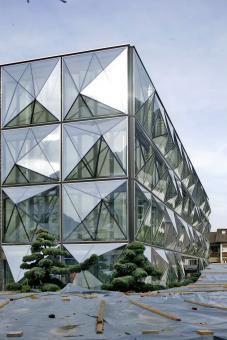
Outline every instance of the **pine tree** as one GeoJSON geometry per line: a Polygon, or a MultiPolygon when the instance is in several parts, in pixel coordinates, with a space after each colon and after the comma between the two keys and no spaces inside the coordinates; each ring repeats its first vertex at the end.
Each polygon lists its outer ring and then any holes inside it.
{"type": "Polygon", "coordinates": [[[135,291],[140,292],[145,291],[154,290],[154,286],[145,282],[145,280],[148,276],[152,276],[153,279],[160,279],[162,273],[158,269],[151,265],[151,264],[144,254],[145,246],[141,242],[135,241],[127,245],[126,249],[120,257],[118,262],[114,266],[114,270],[112,276],[112,282],[109,284],[105,284],[101,287],[104,289],[120,291],[135,291]]]}
{"type": "MultiPolygon", "coordinates": [[[[61,249],[59,245],[57,245],[56,238],[45,229],[38,229],[36,232],[36,239],[32,242],[31,249],[31,254],[23,257],[23,262],[20,267],[23,269],[27,270],[24,275],[27,282],[27,291],[30,288],[35,288],[40,289],[44,291],[51,290],[57,290],[63,287],[64,285],[60,277],[65,274],[73,272],[77,273],[83,270],[87,270],[91,266],[96,263],[97,259],[97,255],[93,255],[82,263],[77,264],[68,266],[60,260],[61,256],[66,256],[67,252],[61,249]]],[[[26,290],[26,288],[22,286],[22,290],[26,290]]]]}

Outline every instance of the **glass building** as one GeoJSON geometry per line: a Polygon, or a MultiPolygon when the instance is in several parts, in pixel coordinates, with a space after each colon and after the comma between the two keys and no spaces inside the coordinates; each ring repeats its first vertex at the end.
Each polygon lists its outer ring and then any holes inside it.
{"type": "Polygon", "coordinates": [[[79,284],[86,287],[99,287],[101,283],[109,280],[114,263],[128,242],[135,240],[144,242],[148,259],[163,271],[162,284],[183,279],[187,267],[193,264],[201,268],[206,264],[209,248],[208,237],[210,226],[208,218],[210,211],[207,195],[149,76],[135,48],[129,45],[119,46],[22,62],[1,66],[1,222],[0,267],[1,287],[11,280],[18,281],[24,276],[20,266],[22,257],[28,253],[36,228],[43,227],[55,234],[60,243],[68,252],[67,262],[83,261],[95,252],[99,257],[98,263],[88,271],[78,274],[79,284]]]}

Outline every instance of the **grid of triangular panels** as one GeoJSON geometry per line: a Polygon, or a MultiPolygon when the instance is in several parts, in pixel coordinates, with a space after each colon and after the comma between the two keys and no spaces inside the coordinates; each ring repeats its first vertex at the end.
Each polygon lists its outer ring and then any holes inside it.
{"type": "MultiPolygon", "coordinates": [[[[182,192],[181,186],[184,189],[188,200],[192,199],[194,204],[200,209],[204,215],[208,217],[210,213],[210,209],[207,196],[203,188],[191,162],[174,128],[164,107],[161,102],[157,93],[151,81],[136,52],[134,51],[133,59],[134,77],[135,101],[136,129],[137,129],[136,138],[136,174],[143,184],[151,189],[156,185],[157,177],[161,179],[164,175],[163,182],[168,182],[167,177],[169,177],[167,173],[168,168],[172,181],[170,191],[175,191],[182,192]]],[[[168,184],[162,193],[160,198],[164,200],[168,184]]],[[[190,205],[189,201],[186,205],[190,205]]],[[[181,214],[181,209],[178,213],[181,214]]]]}
{"type": "Polygon", "coordinates": [[[10,127],[57,121],[61,119],[61,63],[60,58],[53,58],[46,60],[41,60],[30,63],[23,63],[2,67],[2,126],[6,126],[10,127]]]}
{"type": "MultiPolygon", "coordinates": [[[[62,231],[63,237],[62,241],[72,242],[97,241],[110,241],[114,242],[127,240],[127,180],[115,180],[113,181],[101,181],[77,183],[65,183],[62,188],[63,212],[63,224],[62,231]]],[[[60,236],[60,194],[59,185],[53,185],[9,187],[3,189],[3,211],[4,215],[3,230],[3,243],[27,243],[33,240],[35,231],[40,227],[44,228],[55,235],[59,240],[60,236]]]]}
{"type": "Polygon", "coordinates": [[[128,239],[128,208],[127,173],[132,164],[128,164],[128,114],[135,114],[135,139],[129,142],[135,145],[135,238],[146,244],[146,255],[150,261],[159,265],[163,270],[162,282],[169,282],[184,275],[183,254],[201,258],[201,266],[208,253],[207,237],[210,227],[208,217],[210,210],[207,196],[149,77],[135,50],[130,48],[133,56],[132,75],[128,75],[129,57],[129,48],[125,47],[114,48],[23,63],[2,67],[2,175],[3,197],[3,233],[4,251],[14,279],[18,280],[22,277],[18,262],[29,249],[28,243],[32,241],[35,231],[39,226],[44,227],[56,235],[59,240],[69,252],[68,261],[81,261],[94,251],[99,255],[99,265],[80,275],[80,283],[87,287],[97,287],[102,282],[108,281],[114,264],[128,239]],[[132,80],[133,93],[132,104],[128,110],[128,79],[132,80]],[[12,187],[19,184],[23,186],[12,187]]]}
{"type": "Polygon", "coordinates": [[[2,67],[2,127],[12,127],[52,122],[62,120],[72,120],[84,118],[89,118],[123,114],[128,113],[128,86],[127,63],[127,47],[118,47],[120,48],[101,50],[83,54],[72,55],[61,58],[52,58],[30,62],[16,64],[2,67]],[[61,110],[61,97],[63,102],[61,110]]]}
{"type": "MultiPolygon", "coordinates": [[[[103,282],[109,282],[111,279],[111,275],[114,265],[124,250],[126,243],[93,243],[88,245],[84,244],[78,244],[76,248],[74,244],[63,244],[63,248],[69,253],[65,258],[65,262],[68,264],[74,264],[86,260],[91,254],[96,253],[99,258],[99,262],[88,270],[77,274],[77,283],[79,286],[93,289],[96,288],[100,288],[103,282]]],[[[181,254],[171,251],[155,247],[145,246],[145,255],[149,261],[158,267],[163,273],[160,283],[165,286],[175,281],[185,278],[184,259],[190,260],[190,257],[182,257],[181,254]]],[[[23,256],[30,254],[30,245],[3,245],[3,249],[8,262],[7,268],[14,281],[18,282],[23,278],[24,270],[20,269],[20,264],[22,261],[23,256]]],[[[201,258],[197,264],[202,269],[206,263],[204,259],[201,258]]],[[[151,278],[147,278],[147,282],[151,282],[151,278]]]]}
{"type": "Polygon", "coordinates": [[[185,254],[196,256],[203,258],[207,258],[209,250],[209,243],[207,240],[206,235],[195,229],[182,218],[160,200],[152,195],[148,190],[138,184],[137,183],[136,188],[136,239],[145,243],[155,245],[167,249],[176,251],[185,254]]]}

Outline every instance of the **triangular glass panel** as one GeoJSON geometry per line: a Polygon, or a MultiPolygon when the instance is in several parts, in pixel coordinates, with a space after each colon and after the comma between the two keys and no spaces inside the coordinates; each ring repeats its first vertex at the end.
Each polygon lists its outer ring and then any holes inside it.
{"type": "Polygon", "coordinates": [[[136,238],[138,240],[144,243],[146,243],[150,244],[151,242],[151,231],[150,218],[149,214],[148,214],[142,223],[141,227],[140,228],[137,233],[136,238]]]}
{"type": "Polygon", "coordinates": [[[26,233],[24,226],[22,222],[22,219],[19,213],[17,208],[15,208],[12,215],[6,230],[4,232],[4,236],[3,238],[4,242],[10,243],[17,242],[29,242],[29,238],[27,234],[26,233]]]}
{"type": "Polygon", "coordinates": [[[170,209],[166,207],[167,212],[169,216],[171,222],[176,232],[177,235],[178,233],[178,231],[176,223],[175,216],[174,212],[170,209]]]}
{"type": "Polygon", "coordinates": [[[153,248],[164,261],[169,264],[169,261],[167,257],[164,249],[157,248],[153,248]]]}
{"type": "Polygon", "coordinates": [[[24,221],[23,222],[23,226],[28,240],[31,241],[38,226],[41,227],[41,225],[38,225],[38,223],[32,219],[30,215],[27,214],[22,210],[18,208],[17,209],[18,213],[20,216],[20,220],[24,221]]]}
{"type": "Polygon", "coordinates": [[[19,81],[20,85],[24,87],[28,93],[29,92],[35,99],[35,92],[33,80],[31,66],[31,64],[28,64],[19,81]]]}
{"type": "Polygon", "coordinates": [[[91,52],[64,57],[64,63],[66,64],[78,90],[80,91],[84,88],[95,79],[98,75],[100,73],[124,50],[124,47],[121,48],[116,48],[103,50],[99,51],[91,52]]]}
{"type": "Polygon", "coordinates": [[[17,84],[16,80],[9,75],[5,70],[5,68],[3,68],[2,71],[2,101],[1,105],[2,115],[2,124],[5,120],[5,117],[7,113],[8,109],[14,94],[14,92],[17,86],[17,84]]]}
{"type": "Polygon", "coordinates": [[[136,52],[134,50],[133,56],[134,76],[135,96],[135,111],[137,112],[143,104],[151,95],[154,91],[154,88],[149,77],[136,52]]]}
{"type": "Polygon", "coordinates": [[[104,204],[101,210],[99,220],[98,228],[96,236],[96,240],[103,241],[125,240],[127,237],[120,225],[116,222],[116,219],[113,212],[111,212],[111,214],[109,209],[107,209],[106,204],[104,204]]]}
{"type": "Polygon", "coordinates": [[[106,105],[114,108],[122,112],[127,113],[128,109],[128,89],[127,82],[128,84],[127,69],[127,49],[126,49],[116,58],[91,82],[81,91],[81,94],[91,98],[106,105]]]}
{"type": "Polygon", "coordinates": [[[100,138],[94,145],[91,149],[67,177],[67,179],[77,178],[81,178],[98,177],[119,176],[126,175],[122,168],[119,162],[120,162],[115,156],[108,146],[103,138],[100,138]]]}
{"type": "Polygon", "coordinates": [[[42,88],[37,97],[37,100],[50,112],[59,120],[60,120],[61,116],[61,65],[60,60],[59,60],[51,74],[49,76],[42,88]]]}
{"type": "Polygon", "coordinates": [[[37,145],[23,157],[17,162],[17,165],[22,166],[22,167],[33,171],[46,177],[57,179],[58,179],[58,175],[57,173],[45,155],[40,147],[40,145],[37,145]]]}
{"type": "Polygon", "coordinates": [[[72,231],[65,239],[65,241],[92,241],[94,240],[89,232],[86,228],[83,223],[78,224],[80,225],[75,226],[75,227],[72,231]]]}
{"type": "Polygon", "coordinates": [[[66,116],[65,115],[65,120],[74,120],[82,118],[92,118],[93,116],[93,115],[89,109],[88,106],[85,101],[81,95],[78,95],[76,99],[72,105],[66,116]]]}
{"type": "Polygon", "coordinates": [[[90,178],[94,177],[94,173],[93,173],[91,168],[90,167],[87,163],[86,159],[84,157],[84,159],[80,161],[77,165],[70,173],[66,178],[67,179],[75,179],[90,178]]]}
{"type": "Polygon", "coordinates": [[[154,115],[153,108],[154,94],[152,94],[142,106],[136,113],[136,117],[137,119],[141,125],[145,130],[150,137],[152,136],[153,124],[154,115]]]}
{"type": "Polygon", "coordinates": [[[28,63],[20,63],[18,64],[11,65],[7,66],[4,66],[4,71],[5,71],[9,74],[18,82],[26,69],[28,65],[28,63]]]}
{"type": "Polygon", "coordinates": [[[91,98],[84,96],[82,96],[87,105],[92,113],[92,116],[99,117],[101,116],[114,115],[122,114],[123,113],[109,106],[99,102],[91,98]]]}
{"type": "Polygon", "coordinates": [[[118,48],[103,49],[105,50],[96,51],[94,52],[99,61],[100,65],[101,65],[103,70],[116,58],[125,50],[127,50],[127,48],[125,47],[116,47],[118,48]]]}
{"type": "Polygon", "coordinates": [[[38,173],[22,166],[16,165],[12,168],[12,169],[7,177],[4,182],[4,184],[16,184],[14,183],[20,184],[33,183],[46,182],[50,182],[55,180],[44,175],[38,173]]]}
{"type": "Polygon", "coordinates": [[[30,104],[12,120],[6,125],[10,127],[16,126],[33,124],[40,123],[52,122],[57,121],[56,117],[51,114],[47,109],[38,102],[36,101],[35,101],[30,104]]]}
{"type": "MultiPolygon", "coordinates": [[[[105,133],[103,133],[103,137],[111,150],[114,154],[117,159],[124,169],[126,172],[127,166],[127,118],[116,118],[116,122],[117,122],[111,129],[105,133]]],[[[102,130],[102,127],[99,123],[100,130],[102,130]]]]}
{"type": "Polygon", "coordinates": [[[31,186],[15,187],[4,188],[3,190],[8,197],[16,204],[35,196],[38,195],[56,187],[55,183],[54,185],[31,186]]]}
{"type": "Polygon", "coordinates": [[[16,208],[12,201],[7,197],[8,196],[3,195],[4,199],[3,204],[4,208],[3,209],[5,213],[4,214],[4,223],[3,221],[4,228],[4,232],[6,232],[9,224],[13,215],[14,211],[16,208]]]}
{"type": "Polygon", "coordinates": [[[21,157],[22,157],[34,147],[35,147],[38,142],[34,137],[32,128],[24,128],[22,129],[12,130],[8,130],[9,133],[8,144],[10,146],[11,150],[15,149],[15,155],[14,159],[16,164],[21,157]],[[13,135],[12,131],[17,131],[13,135]],[[17,142],[19,147],[20,144],[20,150],[17,146],[17,142]]]}
{"type": "MultiPolygon", "coordinates": [[[[60,125],[55,125],[55,129],[54,129],[45,137],[42,140],[39,144],[40,147],[47,160],[54,172],[54,174],[49,176],[52,177],[59,178],[60,170],[60,139],[61,129],[60,125]]],[[[42,174],[47,175],[47,172],[42,174]]]]}
{"type": "Polygon", "coordinates": [[[156,116],[154,121],[153,130],[152,136],[155,143],[157,137],[161,136],[165,136],[168,137],[168,132],[166,128],[165,123],[161,114],[160,110],[155,111],[155,113],[156,116]]]}
{"type": "Polygon", "coordinates": [[[97,189],[95,185],[94,187],[94,183],[76,183],[74,184],[66,184],[65,183],[64,188],[67,194],[70,198],[74,208],[80,218],[80,221],[83,221],[86,216],[93,210],[100,201],[99,194],[95,194],[97,189]],[[92,191],[93,191],[95,195],[93,195],[92,191]],[[80,189],[81,186],[81,191],[80,189]],[[88,190],[90,189],[91,191],[88,190]]]}
{"type": "Polygon", "coordinates": [[[99,289],[101,288],[102,282],[95,277],[90,271],[84,271],[80,273],[79,273],[77,277],[76,278],[76,282],[80,287],[84,287],[90,289],[99,289]]]}
{"type": "Polygon", "coordinates": [[[63,197],[64,202],[63,219],[63,236],[64,240],[67,240],[76,227],[81,223],[81,220],[78,214],[74,205],[65,189],[64,188],[63,197]]]}
{"type": "Polygon", "coordinates": [[[36,98],[39,94],[41,90],[47,81],[52,72],[59,61],[60,58],[50,58],[48,59],[35,61],[31,63],[32,72],[34,84],[35,92],[35,93],[36,98]]]}
{"type": "Polygon", "coordinates": [[[64,244],[64,246],[72,255],[78,262],[82,262],[89,258],[92,254],[97,254],[95,255],[100,256],[113,250],[121,247],[125,245],[127,243],[93,243],[91,244],[64,244]]]}
{"type": "Polygon", "coordinates": [[[8,245],[3,245],[2,247],[6,257],[8,263],[12,274],[15,281],[16,282],[23,278],[24,274],[24,269],[23,271],[20,267],[22,260],[24,256],[29,254],[30,250],[30,245],[12,245],[6,246],[8,245]]]}
{"type": "Polygon", "coordinates": [[[20,112],[31,103],[33,102],[34,98],[18,83],[8,109],[5,115],[4,121],[4,125],[5,125],[15,117],[20,112]],[[20,100],[17,99],[20,98],[20,100]]]}
{"type": "Polygon", "coordinates": [[[87,153],[97,141],[100,137],[101,134],[98,129],[97,125],[90,121],[71,124],[73,123],[68,124],[64,124],[64,136],[63,134],[64,142],[64,150],[68,151],[63,152],[64,176],[65,177],[71,172],[80,161],[87,153]]]}
{"type": "Polygon", "coordinates": [[[113,181],[109,180],[109,181],[102,182],[104,181],[97,181],[96,183],[98,191],[102,199],[109,200],[113,195],[113,193],[116,193],[116,195],[120,193],[125,192],[126,188],[126,181],[124,180],[115,180],[113,181]],[[108,196],[109,195],[111,196],[108,196]]]}
{"type": "Polygon", "coordinates": [[[137,173],[137,178],[141,181],[143,185],[151,189],[152,188],[156,185],[159,179],[159,175],[155,166],[155,159],[153,154],[147,161],[144,165],[140,170],[138,174],[137,173]]]}
{"type": "Polygon", "coordinates": [[[149,261],[150,263],[151,261],[151,247],[146,245],[145,244],[145,248],[144,255],[149,261]]]}
{"type": "Polygon", "coordinates": [[[63,244],[63,245],[69,252],[79,263],[85,261],[91,254],[89,255],[91,247],[92,249],[92,244],[88,243],[89,244],[63,244]]]}
{"type": "Polygon", "coordinates": [[[67,114],[70,108],[71,106],[72,108],[73,103],[77,97],[79,93],[79,91],[76,86],[71,74],[64,60],[66,59],[64,57],[62,65],[63,69],[63,85],[62,83],[63,89],[63,98],[62,96],[63,102],[63,116],[64,118],[67,114]]]}
{"type": "MultiPolygon", "coordinates": [[[[82,89],[83,83],[85,82],[85,78],[88,72],[88,69],[91,63],[92,58],[93,54],[91,53],[84,53],[82,54],[78,54],[69,56],[65,56],[63,59],[63,76],[64,76],[68,73],[72,79],[79,93],[82,89]]],[[[97,72],[93,71],[94,74],[92,80],[96,77],[96,73],[97,72]]],[[[101,68],[99,64],[99,69],[101,68]]],[[[91,78],[91,74],[89,74],[90,76],[91,78]]]]}
{"type": "MultiPolygon", "coordinates": [[[[148,210],[150,207],[150,202],[144,194],[138,185],[136,185],[135,199],[135,203],[136,209],[135,208],[136,217],[135,215],[136,223],[136,231],[139,229],[142,224],[145,224],[144,219],[145,219],[148,212],[148,210]]],[[[144,192],[144,189],[143,190],[144,192]]]]}
{"type": "Polygon", "coordinates": [[[121,176],[127,175],[126,174],[122,167],[124,165],[120,164],[120,160],[117,159],[114,154],[106,143],[104,139],[102,139],[101,145],[99,153],[98,161],[97,174],[96,172],[97,177],[121,176]]]}

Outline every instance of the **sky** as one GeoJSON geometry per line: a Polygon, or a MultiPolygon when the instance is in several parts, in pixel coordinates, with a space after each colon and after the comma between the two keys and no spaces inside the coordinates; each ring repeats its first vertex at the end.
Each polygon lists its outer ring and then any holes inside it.
{"type": "Polygon", "coordinates": [[[30,4],[25,0],[0,0],[0,64],[58,54],[127,43],[135,45],[194,166],[208,195],[212,211],[210,219],[213,231],[218,227],[227,227],[227,0],[67,0],[66,4],[58,0],[30,0],[30,4]]]}

